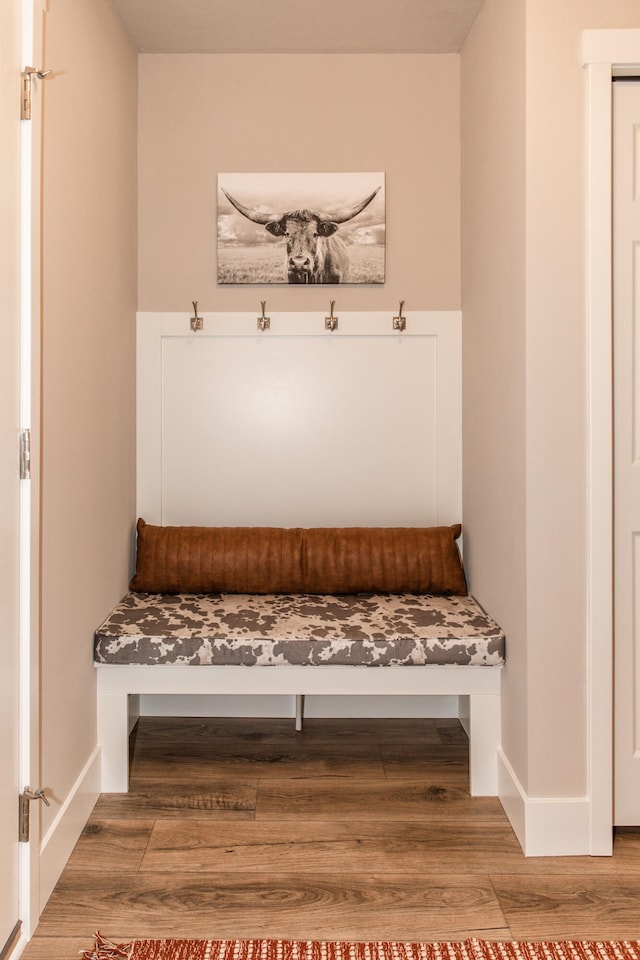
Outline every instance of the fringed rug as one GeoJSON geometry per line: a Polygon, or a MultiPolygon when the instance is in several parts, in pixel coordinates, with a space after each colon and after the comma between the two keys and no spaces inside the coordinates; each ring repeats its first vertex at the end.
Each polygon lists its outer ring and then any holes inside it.
{"type": "Polygon", "coordinates": [[[559,942],[489,941],[473,939],[457,942],[385,942],[309,941],[268,939],[258,940],[217,940],[141,939],[122,944],[116,944],[97,933],[94,950],[82,953],[85,960],[640,960],[640,941],[565,941],[559,942]]]}

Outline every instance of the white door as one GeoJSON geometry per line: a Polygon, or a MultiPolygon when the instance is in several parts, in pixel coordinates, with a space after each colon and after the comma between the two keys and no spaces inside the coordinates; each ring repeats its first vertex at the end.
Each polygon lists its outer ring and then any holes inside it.
{"type": "Polygon", "coordinates": [[[40,261],[40,222],[34,211],[40,211],[41,90],[35,89],[31,123],[20,119],[21,71],[33,61],[33,49],[43,47],[43,0],[0,0],[0,659],[0,955],[21,936],[23,941],[31,935],[39,917],[39,810],[31,806],[31,843],[18,841],[18,796],[25,786],[37,787],[37,772],[39,767],[38,596],[39,483],[31,465],[34,480],[20,479],[20,434],[23,427],[39,427],[31,412],[39,410],[39,379],[31,373],[37,369],[37,353],[31,345],[39,343],[40,261]]]}
{"type": "Polygon", "coordinates": [[[20,56],[20,3],[16,0],[0,0],[0,360],[0,747],[0,950],[19,930],[19,868],[20,856],[17,827],[20,762],[19,749],[20,559],[19,547],[20,513],[19,447],[20,411],[20,123],[19,100],[20,56]]]}
{"type": "Polygon", "coordinates": [[[614,554],[615,681],[614,825],[640,825],[640,81],[615,81],[614,85],[614,174],[613,178],[614,252],[614,554]]]}

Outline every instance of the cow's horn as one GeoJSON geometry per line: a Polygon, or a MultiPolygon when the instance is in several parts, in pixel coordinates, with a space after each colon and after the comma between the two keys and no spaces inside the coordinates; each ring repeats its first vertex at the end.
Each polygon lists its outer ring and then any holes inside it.
{"type": "Polygon", "coordinates": [[[281,218],[281,214],[264,213],[245,206],[237,200],[222,187],[221,190],[233,206],[243,215],[254,222],[265,225],[273,221],[277,221],[281,218]]]}
{"type": "Polygon", "coordinates": [[[381,188],[377,187],[371,194],[361,201],[335,215],[323,215],[323,220],[330,221],[336,223],[343,223],[351,219],[361,212],[374,198],[381,188]]]}

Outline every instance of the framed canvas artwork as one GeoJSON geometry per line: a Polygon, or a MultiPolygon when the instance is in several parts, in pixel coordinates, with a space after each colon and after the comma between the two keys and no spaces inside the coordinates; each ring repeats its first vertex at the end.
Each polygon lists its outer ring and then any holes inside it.
{"type": "Polygon", "coordinates": [[[385,277],[385,179],[383,173],[279,174],[219,173],[218,178],[217,255],[218,284],[383,284],[385,277]]]}

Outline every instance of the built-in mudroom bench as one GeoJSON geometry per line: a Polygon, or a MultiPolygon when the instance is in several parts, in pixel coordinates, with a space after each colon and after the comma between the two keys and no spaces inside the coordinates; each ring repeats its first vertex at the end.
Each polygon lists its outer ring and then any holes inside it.
{"type": "Polygon", "coordinates": [[[305,696],[451,697],[470,739],[470,792],[475,795],[497,795],[497,757],[500,744],[500,685],[506,645],[502,630],[468,591],[461,555],[460,314],[454,313],[407,314],[405,330],[394,329],[392,313],[341,315],[338,329],[327,331],[322,315],[271,314],[268,329],[253,314],[204,314],[201,330],[191,329],[188,314],[144,314],[138,320],[138,516],[134,571],[130,589],[95,632],[95,653],[103,791],[120,792],[128,789],[128,736],[145,696],[276,695],[290,697],[298,729],[302,726],[305,696]]]}
{"type": "Polygon", "coordinates": [[[423,528],[317,528],[311,529],[154,527],[138,521],[138,564],[131,591],[115,608],[96,632],[95,657],[98,673],[99,734],[103,753],[103,790],[115,792],[128,789],[129,697],[145,693],[191,693],[288,694],[296,697],[296,727],[301,730],[305,694],[453,694],[467,699],[466,719],[470,742],[470,793],[497,794],[496,763],[500,729],[499,669],[504,661],[504,634],[468,593],[456,543],[461,527],[423,528]]]}

